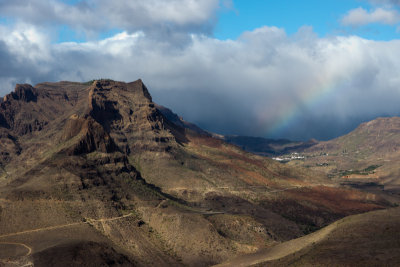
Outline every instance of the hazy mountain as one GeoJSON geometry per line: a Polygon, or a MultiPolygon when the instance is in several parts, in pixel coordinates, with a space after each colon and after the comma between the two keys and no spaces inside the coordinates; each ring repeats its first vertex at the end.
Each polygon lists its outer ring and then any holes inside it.
{"type": "Polygon", "coordinates": [[[306,142],[297,141],[293,141],[286,139],[271,139],[258,137],[228,135],[223,137],[226,142],[237,145],[244,150],[257,154],[267,156],[277,156],[286,154],[294,152],[300,152],[304,150],[317,144],[319,142],[313,139],[306,142]]]}
{"type": "Polygon", "coordinates": [[[328,141],[322,142],[304,150],[300,151],[305,158],[304,160],[290,162],[290,165],[304,166],[314,170],[318,170],[326,172],[329,176],[336,179],[340,182],[358,185],[375,183],[382,186],[393,193],[400,193],[400,169],[398,165],[400,158],[400,118],[396,117],[391,117],[387,118],[379,118],[362,124],[353,131],[341,137],[328,141]]]}

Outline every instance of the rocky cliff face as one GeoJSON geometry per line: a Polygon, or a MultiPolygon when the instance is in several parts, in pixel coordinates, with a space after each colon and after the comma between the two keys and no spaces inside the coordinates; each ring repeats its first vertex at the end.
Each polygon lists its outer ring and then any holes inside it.
{"type": "Polygon", "coordinates": [[[110,153],[120,151],[119,147],[118,147],[110,136],[101,125],[97,122],[91,117],[84,118],[80,118],[76,115],[72,115],[65,125],[64,132],[62,137],[64,141],[68,141],[72,139],[77,139],[72,147],[67,149],[67,155],[77,155],[90,153],[96,151],[106,153],[110,153]]]}
{"type": "Polygon", "coordinates": [[[141,80],[127,84],[110,81],[96,81],[90,86],[88,95],[89,99],[89,113],[97,122],[101,124],[104,128],[112,137],[121,150],[129,154],[135,151],[146,150],[153,150],[162,151],[174,144],[175,140],[174,136],[166,129],[164,118],[156,108],[146,87],[141,80]]]}
{"type": "Polygon", "coordinates": [[[133,151],[144,150],[164,151],[175,144],[175,138],[165,126],[164,118],[155,107],[150,95],[141,80],[130,83],[125,83],[106,80],[94,81],[90,86],[74,83],[65,82],[57,83],[47,83],[39,84],[35,88],[29,85],[17,85],[15,91],[5,96],[0,108],[0,125],[4,133],[1,137],[4,143],[8,143],[12,140],[27,135],[34,135],[41,131],[54,136],[59,136],[58,129],[63,129],[62,135],[58,140],[53,138],[52,142],[64,142],[79,135],[80,139],[76,141],[75,148],[71,148],[72,153],[88,153],[97,150],[104,152],[122,151],[128,155],[133,151]]]}

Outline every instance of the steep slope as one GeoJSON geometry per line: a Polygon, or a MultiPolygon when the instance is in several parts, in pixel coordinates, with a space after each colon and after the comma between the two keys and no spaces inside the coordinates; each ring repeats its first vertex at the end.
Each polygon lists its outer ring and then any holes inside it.
{"type": "Polygon", "coordinates": [[[15,91],[5,96],[0,104],[0,242],[6,251],[14,251],[14,246],[19,246],[16,255],[1,256],[4,262],[9,258],[16,264],[32,262],[38,265],[51,264],[52,256],[67,250],[65,262],[75,255],[82,263],[95,255],[107,262],[107,258],[121,265],[132,263],[139,266],[187,265],[204,266],[221,262],[237,254],[250,252],[301,236],[346,215],[387,207],[388,203],[373,194],[367,194],[351,189],[335,188],[323,173],[283,165],[266,158],[250,154],[211,136],[190,124],[181,122],[172,114],[166,115],[154,104],[146,87],[141,80],[129,83],[99,80],[88,83],[59,82],[39,84],[33,87],[29,85],[17,85],[15,91]],[[336,205],[335,194],[350,203],[349,208],[336,205]],[[332,192],[328,198],[323,195],[326,191],[332,192]],[[82,250],[89,250],[88,254],[82,254],[82,250]]]}
{"type": "Polygon", "coordinates": [[[202,130],[201,128],[194,124],[186,121],[181,117],[180,117],[175,113],[166,107],[159,105],[155,104],[156,107],[168,121],[177,127],[184,129],[186,131],[191,131],[192,133],[196,133],[202,135],[206,135],[211,136],[211,134],[206,131],[202,130]]]}

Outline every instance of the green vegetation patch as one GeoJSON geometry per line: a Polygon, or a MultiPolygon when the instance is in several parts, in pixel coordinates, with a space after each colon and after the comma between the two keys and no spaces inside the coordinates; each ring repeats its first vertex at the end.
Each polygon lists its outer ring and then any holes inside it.
{"type": "Polygon", "coordinates": [[[371,165],[366,168],[361,170],[349,170],[341,171],[340,175],[343,176],[354,175],[352,174],[361,175],[367,175],[375,173],[375,170],[383,165],[371,165]]]}

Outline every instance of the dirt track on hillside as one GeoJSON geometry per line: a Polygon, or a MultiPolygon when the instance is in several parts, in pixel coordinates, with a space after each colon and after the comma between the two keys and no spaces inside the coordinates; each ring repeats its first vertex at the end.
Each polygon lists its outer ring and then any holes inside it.
{"type": "Polygon", "coordinates": [[[131,213],[126,215],[115,217],[110,218],[90,219],[86,220],[88,221],[82,222],[78,222],[60,225],[46,227],[29,230],[19,232],[11,233],[0,235],[0,238],[9,237],[24,234],[37,232],[41,231],[52,230],[60,228],[68,227],[77,225],[82,224],[89,224],[93,222],[103,222],[112,221],[124,218],[133,216],[135,214],[131,213]]]}
{"type": "Polygon", "coordinates": [[[14,237],[20,235],[53,230],[68,227],[85,224],[91,224],[95,222],[106,222],[113,221],[133,216],[135,215],[132,213],[126,215],[116,217],[95,219],[88,219],[85,221],[59,225],[40,228],[11,233],[0,235],[0,239],[4,240],[0,242],[0,248],[2,253],[0,253],[0,263],[7,264],[11,266],[21,266],[22,262],[26,266],[31,266],[29,261],[25,262],[32,253],[34,249],[27,244],[23,243],[9,242],[2,238],[14,237]],[[15,261],[9,260],[17,258],[20,260],[15,261]],[[22,247],[24,249],[18,249],[18,246],[22,247]]]}

